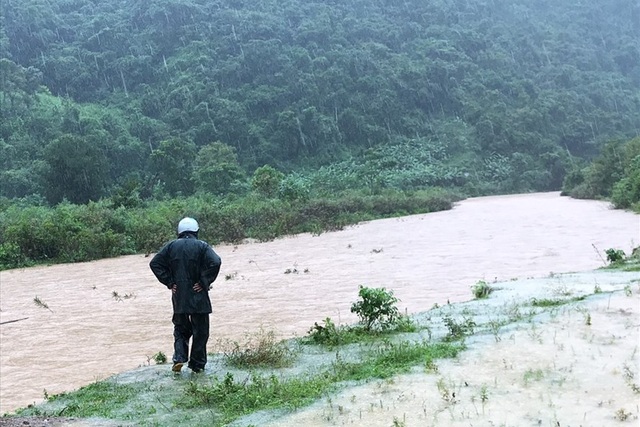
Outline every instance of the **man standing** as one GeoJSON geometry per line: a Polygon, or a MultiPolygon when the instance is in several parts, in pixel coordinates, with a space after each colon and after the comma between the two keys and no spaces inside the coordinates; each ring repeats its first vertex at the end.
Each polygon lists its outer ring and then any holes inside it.
{"type": "Polygon", "coordinates": [[[186,217],[179,222],[177,230],[178,238],[165,245],[151,260],[150,267],[157,279],[172,291],[174,337],[173,372],[180,372],[185,362],[194,373],[203,372],[207,361],[206,345],[209,337],[209,314],[213,311],[208,292],[218,275],[221,265],[221,260],[208,243],[198,239],[199,226],[195,219],[186,217]],[[189,341],[193,336],[191,351],[189,354],[189,341]]]}

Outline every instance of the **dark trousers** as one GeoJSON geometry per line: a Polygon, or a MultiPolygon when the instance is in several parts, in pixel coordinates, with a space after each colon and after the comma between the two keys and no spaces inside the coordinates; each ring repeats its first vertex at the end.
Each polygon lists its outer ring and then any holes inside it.
{"type": "Polygon", "coordinates": [[[194,370],[201,370],[205,367],[207,360],[206,346],[209,338],[209,314],[174,314],[172,319],[174,326],[174,348],[173,363],[184,363],[188,361],[188,367],[194,370]],[[190,355],[189,354],[189,339],[193,337],[190,355]]]}

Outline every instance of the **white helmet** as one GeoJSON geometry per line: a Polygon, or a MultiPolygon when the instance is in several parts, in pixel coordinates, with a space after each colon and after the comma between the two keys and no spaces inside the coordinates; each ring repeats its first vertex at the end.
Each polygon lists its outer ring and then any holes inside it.
{"type": "Polygon", "coordinates": [[[199,228],[197,221],[194,219],[189,217],[185,217],[179,222],[177,230],[178,235],[182,234],[184,232],[198,232],[199,228]]]}

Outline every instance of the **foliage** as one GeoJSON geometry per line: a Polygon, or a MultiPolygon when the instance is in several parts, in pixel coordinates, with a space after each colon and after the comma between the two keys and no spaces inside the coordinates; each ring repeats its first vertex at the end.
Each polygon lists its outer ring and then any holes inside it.
{"type": "Polygon", "coordinates": [[[261,329],[253,336],[249,337],[247,341],[243,343],[233,342],[227,344],[227,348],[223,351],[224,359],[229,365],[239,368],[270,367],[280,368],[291,365],[294,359],[294,354],[285,341],[277,341],[273,331],[265,331],[261,329]]]}
{"type": "Polygon", "coordinates": [[[262,194],[268,197],[274,197],[277,193],[280,185],[284,177],[283,173],[268,165],[264,165],[256,170],[253,175],[252,182],[252,188],[262,194]]]}
{"type": "Polygon", "coordinates": [[[166,354],[161,351],[160,351],[155,354],[152,357],[156,364],[164,364],[167,362],[167,358],[166,354]]]}
{"type": "Polygon", "coordinates": [[[402,332],[415,332],[418,328],[412,319],[408,316],[404,315],[400,315],[394,323],[383,330],[367,329],[360,325],[336,325],[331,318],[326,318],[321,325],[315,322],[308,332],[308,343],[317,344],[329,347],[335,347],[355,343],[372,341],[384,335],[402,332]]]}
{"type": "Polygon", "coordinates": [[[203,147],[199,150],[193,164],[193,180],[197,190],[207,193],[219,195],[225,194],[231,191],[234,182],[242,180],[244,173],[238,162],[237,156],[234,148],[220,142],[214,142],[203,147]]]}
{"type": "MultiPolygon", "coordinates": [[[[93,383],[89,385],[82,387],[72,393],[62,393],[48,396],[48,401],[55,402],[66,402],[64,409],[64,413],[68,416],[83,418],[90,417],[98,417],[107,418],[114,417],[118,410],[128,404],[132,398],[136,396],[141,390],[140,385],[134,384],[120,384],[116,382],[107,380],[93,383]]],[[[34,414],[28,408],[16,411],[18,415],[34,414]]]]}
{"type": "MultiPolygon", "coordinates": [[[[469,194],[559,189],[567,168],[598,153],[605,141],[634,137],[640,127],[640,55],[637,44],[637,5],[629,0],[593,2],[461,2],[317,2],[264,0],[258,4],[234,1],[170,0],[90,2],[79,1],[4,0],[0,30],[0,71],[4,79],[0,91],[3,119],[0,128],[0,195],[13,198],[44,194],[54,204],[64,199],[79,203],[110,196],[132,178],[138,181],[141,200],[201,192],[242,193],[247,187],[246,177],[263,165],[308,176],[309,191],[315,191],[315,182],[329,196],[333,185],[376,193],[384,189],[411,190],[440,186],[461,188],[469,194]],[[232,149],[238,160],[212,158],[202,151],[214,141],[232,149]],[[75,144],[79,149],[77,162],[64,156],[75,144]],[[53,176],[69,176],[68,182],[48,180],[53,176]],[[89,171],[87,162],[95,161],[97,168],[89,171]]],[[[279,196],[292,201],[303,193],[288,192],[297,186],[286,186],[279,196]]],[[[585,195],[612,190],[588,185],[581,191],[585,195]]],[[[607,181],[602,169],[594,170],[591,182],[607,181]]]]}
{"type": "Polygon", "coordinates": [[[476,325],[473,319],[465,317],[462,321],[458,321],[447,315],[443,317],[443,321],[448,330],[448,332],[444,339],[445,343],[446,342],[454,341],[463,339],[465,336],[473,334],[476,325]]]}
{"type": "Polygon", "coordinates": [[[625,254],[623,250],[610,248],[605,251],[607,258],[608,261],[613,264],[622,262],[625,258],[625,254]]]}
{"type": "Polygon", "coordinates": [[[407,194],[397,192],[386,197],[357,194],[335,195],[333,199],[315,199],[291,201],[279,199],[268,199],[252,194],[241,197],[222,199],[204,195],[193,196],[189,198],[141,203],[132,202],[133,207],[122,206],[121,197],[118,202],[107,200],[80,205],[63,202],[54,207],[12,204],[0,210],[0,269],[21,267],[35,263],[76,262],[136,253],[153,253],[175,237],[175,226],[181,217],[190,216],[197,218],[201,227],[200,237],[212,244],[223,242],[239,242],[246,238],[269,240],[280,236],[304,232],[320,233],[364,220],[401,214],[431,212],[450,208],[455,197],[442,192],[424,192],[407,194]]]}
{"type": "Polygon", "coordinates": [[[472,286],[472,292],[474,296],[477,299],[481,299],[486,298],[490,295],[489,294],[493,292],[494,288],[482,280],[481,280],[476,283],[476,284],[472,286]]]}
{"type": "Polygon", "coordinates": [[[601,152],[591,163],[584,167],[576,167],[565,178],[563,192],[575,198],[610,198],[615,208],[631,208],[640,201],[640,136],[626,142],[618,141],[611,141],[606,144],[601,152]]]}
{"type": "Polygon", "coordinates": [[[209,384],[190,382],[186,389],[188,395],[183,404],[193,407],[205,407],[213,409],[222,416],[217,420],[216,425],[226,425],[243,415],[264,409],[286,408],[293,409],[306,405],[327,393],[336,390],[339,384],[348,381],[360,381],[372,378],[387,378],[406,371],[411,367],[425,360],[454,357],[463,349],[462,345],[415,343],[404,342],[394,343],[387,342],[375,348],[361,360],[353,362],[335,361],[331,367],[316,374],[291,378],[253,374],[247,380],[237,381],[230,372],[222,379],[215,379],[209,384]]]}
{"type": "Polygon", "coordinates": [[[396,304],[399,300],[393,295],[393,291],[388,291],[384,288],[369,288],[361,285],[359,288],[359,300],[352,304],[351,308],[351,312],[357,314],[364,326],[366,330],[378,329],[383,330],[391,328],[401,316],[396,304]]]}

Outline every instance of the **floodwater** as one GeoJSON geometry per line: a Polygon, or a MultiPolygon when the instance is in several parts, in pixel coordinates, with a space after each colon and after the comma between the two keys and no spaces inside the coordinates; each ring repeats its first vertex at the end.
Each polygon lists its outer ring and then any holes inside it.
{"type": "MultiPolygon", "coordinates": [[[[348,308],[357,299],[358,285],[390,288],[401,301],[398,307],[409,312],[424,311],[437,304],[471,299],[470,286],[480,279],[487,281],[546,276],[553,273],[592,269],[604,265],[605,249],[618,248],[628,252],[640,243],[640,216],[610,209],[608,203],[564,198],[555,193],[476,198],[463,201],[450,211],[368,222],[320,236],[300,235],[270,242],[216,247],[224,263],[212,293],[214,308],[210,350],[215,350],[217,340],[239,340],[262,327],[284,337],[303,336],[314,323],[329,317],[338,322],[352,322],[357,320],[348,308]]],[[[5,271],[0,273],[0,322],[17,321],[0,325],[0,414],[44,399],[44,395],[64,392],[147,363],[159,350],[171,357],[172,337],[170,291],[156,281],[148,267],[149,258],[138,255],[93,262],[5,271]],[[33,302],[36,296],[47,308],[33,302]]]]}

